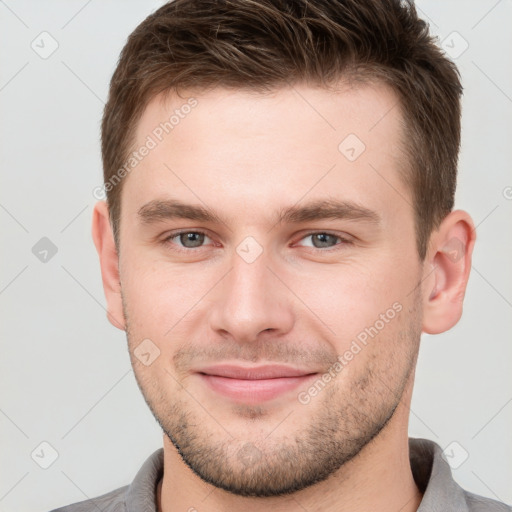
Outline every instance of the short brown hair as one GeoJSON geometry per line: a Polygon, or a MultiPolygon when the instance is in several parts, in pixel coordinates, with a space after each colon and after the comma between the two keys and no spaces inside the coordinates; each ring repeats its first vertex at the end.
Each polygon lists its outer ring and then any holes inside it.
{"type": "MultiPolygon", "coordinates": [[[[456,66],[445,57],[428,30],[428,25],[418,17],[412,1],[388,0],[175,0],[164,5],[142,22],[128,38],[111,81],[109,95],[102,122],[102,153],[105,183],[109,183],[126,160],[135,141],[136,126],[150,100],[160,93],[187,89],[206,90],[218,87],[252,90],[264,92],[298,83],[312,84],[326,87],[346,79],[366,83],[376,81],[389,85],[398,97],[404,121],[403,148],[406,156],[403,176],[412,192],[418,254],[424,260],[430,234],[453,208],[460,140],[460,98],[462,90],[456,66]]],[[[116,244],[119,249],[120,200],[122,187],[121,183],[107,189],[107,200],[116,244]]]]}

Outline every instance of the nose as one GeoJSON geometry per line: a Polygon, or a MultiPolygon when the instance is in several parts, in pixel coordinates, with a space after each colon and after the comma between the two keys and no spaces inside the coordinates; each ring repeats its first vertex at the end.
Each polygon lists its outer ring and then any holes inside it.
{"type": "Polygon", "coordinates": [[[231,337],[236,343],[249,343],[257,340],[264,332],[276,335],[286,334],[292,329],[294,322],[293,304],[289,292],[276,276],[276,269],[269,270],[270,263],[264,251],[255,261],[249,263],[236,253],[233,254],[231,270],[215,289],[215,294],[210,311],[210,327],[218,334],[231,337]]]}

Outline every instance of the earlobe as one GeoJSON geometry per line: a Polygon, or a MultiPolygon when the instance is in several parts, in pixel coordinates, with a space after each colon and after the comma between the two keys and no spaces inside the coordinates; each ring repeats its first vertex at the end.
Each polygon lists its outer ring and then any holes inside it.
{"type": "Polygon", "coordinates": [[[125,322],[122,303],[120,277],[119,274],[119,259],[109,219],[109,213],[107,204],[103,201],[99,201],[94,207],[92,223],[92,236],[100,261],[102,279],[104,291],[107,303],[107,317],[112,325],[122,330],[125,330],[125,322]]]}
{"type": "Polygon", "coordinates": [[[425,262],[425,274],[423,290],[423,332],[430,334],[437,334],[447,331],[457,323],[462,315],[463,301],[471,267],[471,259],[476,236],[473,221],[467,212],[456,210],[447,215],[436,232],[432,234],[428,253],[425,262]]]}

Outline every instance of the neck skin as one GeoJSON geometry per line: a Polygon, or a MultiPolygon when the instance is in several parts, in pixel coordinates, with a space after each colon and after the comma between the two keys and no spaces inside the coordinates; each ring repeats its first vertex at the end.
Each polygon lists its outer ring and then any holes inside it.
{"type": "Polygon", "coordinates": [[[226,512],[234,510],[243,510],[247,512],[265,511],[270,509],[274,512],[286,512],[301,509],[323,512],[359,512],[377,509],[381,512],[413,512],[418,510],[422,496],[414,481],[409,461],[408,430],[409,408],[412,395],[414,371],[412,371],[407,386],[394,415],[378,436],[361,451],[358,455],[325,481],[291,495],[274,498],[251,498],[235,496],[204,482],[185,465],[172,443],[164,433],[164,475],[157,488],[157,512],[187,511],[216,512],[226,512]]]}

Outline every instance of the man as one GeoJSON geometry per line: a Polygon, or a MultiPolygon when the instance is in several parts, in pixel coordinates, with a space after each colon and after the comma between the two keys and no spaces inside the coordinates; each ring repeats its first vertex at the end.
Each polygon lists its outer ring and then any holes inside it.
{"type": "Polygon", "coordinates": [[[113,77],[102,125],[102,149],[107,200],[95,206],[92,234],[100,259],[110,322],[126,331],[134,374],[147,403],[164,432],[164,448],[151,455],[130,485],[59,511],[175,511],[280,510],[349,511],[512,510],[509,506],[465,492],[455,483],[439,446],[428,440],[408,439],[408,416],[421,333],[441,334],[460,320],[475,238],[475,227],[468,213],[453,209],[460,130],[460,84],[455,66],[442,55],[411,4],[390,0],[174,0],[147,18],[129,37],[113,77]]]}

